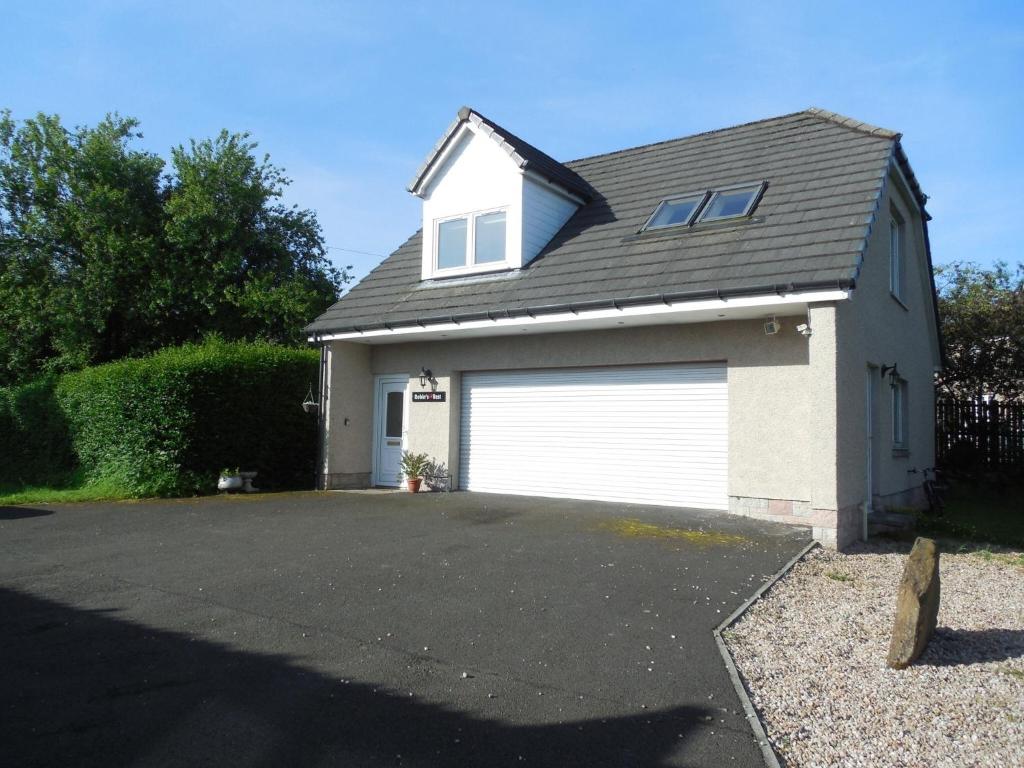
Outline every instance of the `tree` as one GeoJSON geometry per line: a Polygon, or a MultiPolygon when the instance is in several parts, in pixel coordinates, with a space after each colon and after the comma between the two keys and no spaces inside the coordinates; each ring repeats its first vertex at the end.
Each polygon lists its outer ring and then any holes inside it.
{"type": "Polygon", "coordinates": [[[130,334],[138,313],[133,293],[146,282],[146,265],[152,260],[160,240],[160,175],[164,163],[154,155],[130,150],[127,143],[136,136],[136,122],[111,115],[93,129],[65,130],[55,116],[40,115],[17,129],[7,112],[0,114],[0,381],[23,378],[42,369],[79,367],[93,360],[111,359],[131,350],[130,334]]]}
{"type": "Polygon", "coordinates": [[[65,128],[56,116],[39,115],[18,125],[7,112],[0,112],[0,385],[20,381],[44,371],[74,369],[197,339],[213,331],[228,339],[262,339],[282,343],[298,343],[302,326],[334,301],[349,275],[332,267],[327,258],[316,213],[280,204],[288,179],[266,156],[257,161],[249,135],[223,132],[216,138],[173,148],[169,175],[161,157],[132,147],[140,137],[137,120],[110,115],[94,127],[65,128]]]}
{"type": "Polygon", "coordinates": [[[173,179],[167,191],[165,232],[170,251],[176,256],[163,277],[161,299],[172,326],[179,326],[178,337],[191,328],[220,332],[230,338],[260,338],[277,342],[294,342],[298,330],[334,300],[344,278],[329,266],[319,224],[313,212],[286,207],[277,202],[289,180],[265,155],[259,163],[252,153],[256,146],[246,135],[222,132],[215,140],[192,141],[188,149],[180,146],[172,150],[173,179]]]}
{"type": "Polygon", "coordinates": [[[1002,261],[989,270],[968,262],[959,262],[936,269],[940,317],[946,352],[946,363],[938,382],[940,391],[948,395],[974,397],[992,395],[1007,399],[1024,399],[1024,264],[1019,264],[1012,270],[1002,261]]]}

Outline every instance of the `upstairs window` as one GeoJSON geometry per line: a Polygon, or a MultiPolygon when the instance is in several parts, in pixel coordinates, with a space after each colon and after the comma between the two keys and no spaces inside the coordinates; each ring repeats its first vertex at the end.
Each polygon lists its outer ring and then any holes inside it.
{"type": "Polygon", "coordinates": [[[447,221],[440,222],[438,226],[438,242],[437,265],[438,269],[444,269],[465,266],[466,262],[466,250],[468,223],[467,218],[460,218],[447,221]]]}
{"type": "Polygon", "coordinates": [[[904,260],[903,256],[904,226],[903,220],[896,211],[892,209],[890,219],[890,290],[893,296],[904,302],[904,260]]]}
{"type": "Polygon", "coordinates": [[[492,211],[442,220],[437,223],[436,238],[436,270],[452,270],[488,264],[505,262],[506,226],[506,211],[492,211]]]}
{"type": "Polygon", "coordinates": [[[475,254],[474,263],[479,264],[505,261],[505,228],[506,215],[504,211],[479,215],[474,218],[476,235],[475,240],[475,254]]]}
{"type": "Polygon", "coordinates": [[[733,187],[712,192],[711,197],[700,216],[699,221],[703,222],[716,221],[724,219],[744,217],[750,214],[757,202],[764,186],[763,182],[758,184],[733,187]]]}

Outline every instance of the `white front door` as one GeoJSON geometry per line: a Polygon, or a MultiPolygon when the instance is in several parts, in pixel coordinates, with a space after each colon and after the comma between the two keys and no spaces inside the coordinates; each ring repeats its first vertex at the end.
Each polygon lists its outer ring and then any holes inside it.
{"type": "Polygon", "coordinates": [[[400,483],[400,465],[403,446],[403,437],[405,421],[405,405],[408,376],[403,375],[377,376],[375,404],[375,420],[373,473],[375,485],[397,487],[400,483]]]}

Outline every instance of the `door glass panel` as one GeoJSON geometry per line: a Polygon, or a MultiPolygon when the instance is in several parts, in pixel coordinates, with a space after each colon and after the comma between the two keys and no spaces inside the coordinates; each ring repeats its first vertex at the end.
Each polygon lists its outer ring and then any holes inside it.
{"type": "Polygon", "coordinates": [[[389,438],[400,438],[402,434],[403,408],[404,400],[404,392],[400,391],[387,392],[386,407],[385,430],[385,436],[389,438]]]}

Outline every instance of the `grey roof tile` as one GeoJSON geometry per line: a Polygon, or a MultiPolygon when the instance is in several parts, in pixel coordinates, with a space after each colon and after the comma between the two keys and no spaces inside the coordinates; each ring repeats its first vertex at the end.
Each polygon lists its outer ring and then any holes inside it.
{"type": "Polygon", "coordinates": [[[547,306],[705,291],[740,291],[793,284],[852,285],[884,177],[893,158],[902,165],[922,206],[925,200],[898,144],[900,134],[818,109],[811,110],[688,137],[560,163],[473,111],[462,112],[434,150],[438,153],[463,119],[476,120],[511,155],[561,184],[582,184],[592,199],[579,209],[533,262],[514,274],[420,282],[421,236],[419,231],[307,328],[312,334],[478,313],[499,313],[547,306]],[[637,234],[659,200],[664,196],[764,179],[769,184],[750,221],[637,234]]]}

